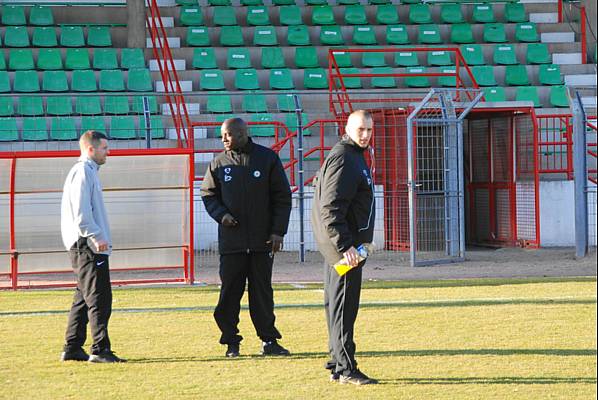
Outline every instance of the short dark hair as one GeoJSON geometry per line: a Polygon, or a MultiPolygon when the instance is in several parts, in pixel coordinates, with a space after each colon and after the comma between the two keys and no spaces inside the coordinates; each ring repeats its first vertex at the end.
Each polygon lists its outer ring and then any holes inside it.
{"type": "Polygon", "coordinates": [[[79,141],[81,147],[90,145],[95,148],[98,147],[102,139],[109,139],[106,135],[98,131],[92,130],[88,130],[82,134],[79,141]]]}

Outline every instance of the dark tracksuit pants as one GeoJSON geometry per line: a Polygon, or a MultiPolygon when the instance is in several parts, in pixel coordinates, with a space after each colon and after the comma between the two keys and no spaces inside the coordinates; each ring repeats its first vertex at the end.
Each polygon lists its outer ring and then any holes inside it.
{"type": "Polygon", "coordinates": [[[335,269],[326,264],[324,275],[324,303],[329,335],[329,349],[330,359],[326,364],[325,368],[345,375],[358,367],[355,358],[354,326],[358,312],[362,277],[362,270],[365,260],[357,267],[352,269],[343,276],[339,276],[335,269]]]}
{"type": "Polygon", "coordinates": [[[238,329],[240,306],[240,301],[245,290],[246,280],[248,284],[248,291],[250,315],[258,337],[263,341],[269,341],[281,338],[281,334],[275,327],[275,320],[272,284],[271,286],[273,258],[266,252],[254,252],[250,253],[239,253],[220,255],[220,276],[222,284],[218,303],[214,312],[216,322],[222,333],[220,340],[220,344],[230,344],[239,343],[242,339],[238,329]]]}
{"type": "Polygon", "coordinates": [[[86,340],[87,323],[90,322],[92,339],[91,354],[97,354],[104,350],[110,350],[110,342],[108,334],[108,322],[111,314],[112,304],[112,295],[109,271],[109,255],[95,254],[89,247],[85,238],[80,238],[69,251],[72,266],[77,278],[77,285],[71,309],[69,315],[65,339],[64,351],[73,351],[83,346],[86,340]]]}

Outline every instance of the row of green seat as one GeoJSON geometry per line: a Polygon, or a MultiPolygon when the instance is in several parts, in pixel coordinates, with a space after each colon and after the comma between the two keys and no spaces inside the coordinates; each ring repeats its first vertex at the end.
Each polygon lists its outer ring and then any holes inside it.
{"type": "MultiPolygon", "coordinates": [[[[0,141],[16,141],[20,140],[31,141],[64,140],[77,140],[80,134],[90,129],[107,133],[111,139],[126,139],[145,138],[146,132],[146,122],[144,117],[120,116],[109,117],[109,132],[104,117],[82,117],[78,130],[76,118],[70,117],[56,117],[52,118],[36,117],[23,118],[21,132],[19,132],[16,117],[0,118],[0,141]]],[[[160,139],[166,137],[161,116],[150,116],[150,126],[151,138],[160,139]]]]}
{"type": "MultiPolygon", "coordinates": [[[[278,13],[280,25],[300,25],[305,23],[303,17],[305,7],[292,5],[283,7],[255,6],[247,7],[245,20],[247,25],[252,26],[271,25],[271,15],[278,13]]],[[[236,7],[222,6],[211,8],[212,12],[209,25],[220,26],[238,25],[236,7]]],[[[185,6],[180,9],[179,20],[180,24],[186,26],[200,26],[207,22],[201,7],[185,6]]],[[[343,12],[343,22],[348,25],[368,25],[368,20],[365,6],[358,4],[344,7],[343,12]]],[[[336,22],[334,12],[336,7],[328,6],[316,6],[307,9],[311,11],[311,25],[334,25],[336,22]]],[[[431,7],[427,4],[414,4],[409,6],[408,19],[409,24],[429,24],[433,23],[431,7]]],[[[466,23],[460,4],[441,4],[439,23],[448,24],[466,23]]],[[[393,5],[381,5],[376,8],[375,23],[380,24],[399,24],[399,18],[398,8],[393,5]]],[[[471,23],[493,23],[497,21],[494,15],[492,4],[484,4],[473,5],[471,23]]],[[[522,3],[508,3],[505,7],[505,23],[521,23],[529,21],[522,3]]]]}
{"type": "MultiPolygon", "coordinates": [[[[253,34],[253,40],[251,44],[255,46],[276,46],[280,44],[279,36],[283,36],[286,29],[286,43],[291,46],[304,46],[312,44],[309,26],[302,25],[290,26],[279,31],[273,26],[263,26],[251,28],[245,28],[235,25],[217,28],[199,27],[188,27],[186,34],[186,42],[188,46],[195,47],[213,46],[210,29],[219,29],[218,45],[223,46],[243,46],[251,43],[245,43],[243,32],[249,35],[253,34]]],[[[412,42],[409,37],[409,29],[404,25],[388,25],[385,29],[385,36],[383,41],[377,40],[375,27],[369,26],[352,26],[351,42],[356,45],[369,45],[382,44],[395,45],[408,44],[412,42]]],[[[416,43],[423,44],[433,44],[454,43],[458,44],[475,43],[474,30],[470,24],[457,24],[451,26],[449,41],[443,40],[439,25],[430,25],[418,25],[416,43]]],[[[325,46],[346,45],[342,27],[337,25],[329,25],[311,29],[318,29],[320,44],[325,46]]],[[[482,40],[486,43],[508,43],[508,39],[504,24],[484,24],[482,40]]],[[[536,26],[532,23],[524,23],[516,25],[514,42],[530,43],[537,42],[541,39],[536,26]]]]}
{"type": "MultiPolygon", "coordinates": [[[[8,54],[8,69],[13,70],[28,70],[32,69],[45,70],[56,70],[65,69],[69,70],[82,69],[124,69],[145,68],[145,59],[142,49],[134,48],[125,48],[120,50],[120,68],[119,66],[117,49],[113,48],[109,48],[93,49],[90,57],[90,50],[86,48],[69,48],[64,51],[60,49],[45,49],[39,49],[37,56],[37,62],[34,64],[34,51],[31,49],[11,49],[8,54]],[[90,58],[94,61],[90,64],[90,58]]],[[[0,52],[0,70],[5,70],[7,67],[3,52],[0,52]]]]}
{"type": "MultiPolygon", "coordinates": [[[[529,76],[526,67],[522,65],[509,65],[505,67],[505,85],[510,86],[522,86],[530,84],[529,76]]],[[[544,64],[539,66],[538,77],[538,82],[542,85],[561,85],[563,81],[561,74],[559,65],[548,64],[544,64]]],[[[472,66],[471,71],[478,85],[483,86],[496,86],[497,82],[495,78],[495,66],[472,66]]]]}
{"type": "Polygon", "coordinates": [[[7,93],[12,91],[18,93],[30,93],[43,91],[54,92],[93,92],[98,90],[103,91],[138,91],[147,92],[153,90],[153,84],[149,70],[144,68],[132,69],[127,72],[127,84],[125,90],[125,78],[122,70],[102,70],[98,71],[99,76],[96,83],[96,73],[92,70],[75,70],[71,72],[70,87],[67,72],[63,70],[43,71],[43,83],[41,87],[38,72],[34,70],[24,70],[14,72],[14,82],[11,90],[10,77],[8,71],[0,71],[0,93],[7,93]]]}
{"type": "MultiPolygon", "coordinates": [[[[0,10],[2,17],[0,22],[4,25],[27,25],[25,9],[22,5],[4,5],[0,10]]],[[[50,7],[37,5],[30,8],[28,24],[30,25],[41,26],[53,25],[54,21],[52,9],[50,7]]]]}
{"type": "MultiPolygon", "coordinates": [[[[275,118],[274,114],[267,113],[266,110],[253,113],[245,119],[250,122],[249,127],[249,134],[253,137],[273,137],[276,133],[276,129],[279,129],[278,135],[282,136],[286,134],[282,127],[278,128],[274,122],[279,122],[285,125],[290,132],[295,132],[297,129],[297,123],[296,114],[290,113],[281,118],[275,118]],[[251,125],[251,122],[266,123],[273,123],[264,125],[251,125]]],[[[230,97],[226,94],[208,99],[207,107],[207,111],[211,113],[218,113],[214,121],[220,123],[227,119],[231,118],[238,117],[238,114],[230,114],[232,110],[230,103],[230,97]]],[[[306,126],[310,120],[306,113],[302,113],[302,126],[306,126]]],[[[303,129],[303,135],[306,136],[312,135],[310,129],[303,129]]],[[[220,129],[215,129],[216,136],[220,138],[220,129]]]]}
{"type": "Polygon", "coordinates": [[[32,32],[31,41],[28,28],[23,26],[9,26],[5,28],[3,42],[6,47],[30,47],[31,45],[35,47],[83,47],[87,46],[92,47],[108,47],[112,46],[112,38],[109,26],[91,26],[87,27],[87,40],[82,26],[70,26],[64,25],[59,28],[51,27],[35,27],[32,32]],[[60,40],[56,39],[59,34],[60,40]]]}
{"type": "MultiPolygon", "coordinates": [[[[402,0],[398,1],[386,0],[368,0],[368,4],[372,5],[409,4],[426,3],[422,0],[402,0]]],[[[207,0],[207,6],[232,6],[232,1],[230,0],[207,0]]],[[[305,0],[301,3],[308,6],[328,5],[330,4],[328,0],[305,0]]],[[[183,6],[202,6],[199,0],[176,0],[176,4],[183,6]]],[[[240,0],[241,6],[257,6],[264,5],[263,0],[240,0]]],[[[276,6],[291,5],[297,4],[295,0],[272,0],[272,4],[276,6]]],[[[339,5],[352,5],[359,4],[361,0],[336,0],[332,3],[339,5]]],[[[510,3],[513,1],[507,0],[505,1],[496,1],[496,3],[510,3]]],[[[492,0],[480,1],[480,3],[492,3],[492,0]]],[[[463,1],[453,0],[452,3],[460,3],[463,1]]],[[[443,3],[443,0],[438,1],[443,3]]]]}
{"type": "MultiPolygon", "coordinates": [[[[52,115],[59,116],[82,115],[97,115],[106,114],[123,115],[132,113],[141,115],[144,111],[142,96],[132,96],[132,99],[125,95],[113,95],[104,97],[96,96],[49,96],[44,100],[42,96],[21,96],[16,99],[16,114],[15,111],[15,101],[13,97],[5,96],[0,96],[0,116],[5,117],[17,115],[26,116],[33,116],[52,115]]],[[[148,103],[150,113],[154,114],[158,113],[158,107],[156,97],[148,95],[148,103]]]]}

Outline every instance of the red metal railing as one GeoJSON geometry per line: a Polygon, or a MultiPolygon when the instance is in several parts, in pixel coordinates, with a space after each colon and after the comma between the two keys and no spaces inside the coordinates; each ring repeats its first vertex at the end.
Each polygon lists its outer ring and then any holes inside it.
{"type": "Polygon", "coordinates": [[[544,114],[536,116],[538,127],[538,162],[539,166],[538,171],[539,174],[566,174],[567,179],[573,179],[572,138],[572,114],[544,114]]]}
{"type": "Polygon", "coordinates": [[[586,20],[586,11],[585,6],[582,5],[580,8],[580,20],[581,42],[582,64],[587,64],[587,43],[586,20]]]}
{"type": "MultiPolygon", "coordinates": [[[[598,131],[597,125],[598,127],[596,116],[592,117],[588,117],[586,124],[586,132],[592,132],[596,135],[598,131]]],[[[588,150],[587,151],[588,155],[598,160],[597,141],[587,143],[588,150]]],[[[598,170],[595,168],[588,168],[588,179],[595,184],[598,184],[597,174],[598,170]]]]}

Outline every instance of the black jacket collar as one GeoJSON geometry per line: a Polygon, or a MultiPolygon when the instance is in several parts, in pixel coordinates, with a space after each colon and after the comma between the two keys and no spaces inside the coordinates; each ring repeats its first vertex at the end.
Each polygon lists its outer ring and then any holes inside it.
{"type": "Polygon", "coordinates": [[[360,146],[349,137],[349,135],[345,134],[344,134],[341,139],[341,143],[352,147],[357,151],[361,152],[362,153],[367,149],[360,146]]]}
{"type": "Polygon", "coordinates": [[[242,153],[249,154],[253,150],[254,144],[251,138],[252,137],[248,137],[248,140],[246,144],[241,148],[233,150],[231,150],[231,152],[238,153],[242,153]]]}

